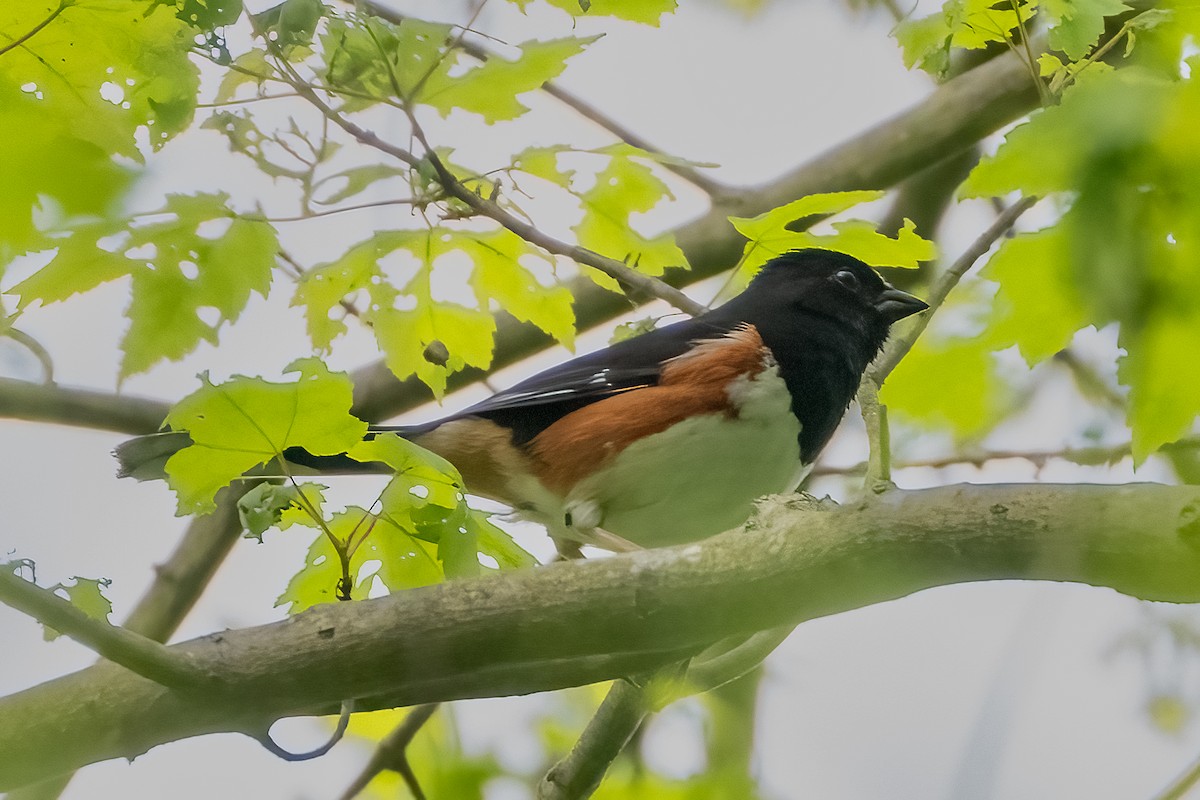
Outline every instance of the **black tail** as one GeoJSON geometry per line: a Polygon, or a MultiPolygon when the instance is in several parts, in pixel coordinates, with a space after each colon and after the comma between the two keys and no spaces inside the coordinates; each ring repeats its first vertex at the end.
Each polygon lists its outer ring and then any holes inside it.
{"type": "MultiPolygon", "coordinates": [[[[135,478],[140,481],[164,479],[166,461],[178,451],[192,444],[190,436],[185,431],[167,431],[133,438],[115,447],[114,454],[119,463],[118,476],[135,478]]],[[[325,474],[347,474],[384,473],[392,471],[383,464],[358,462],[344,455],[317,456],[294,446],[284,451],[284,458],[290,464],[325,474]]],[[[403,426],[372,426],[364,438],[369,440],[382,433],[392,433],[407,438],[432,430],[433,424],[403,426]]]]}

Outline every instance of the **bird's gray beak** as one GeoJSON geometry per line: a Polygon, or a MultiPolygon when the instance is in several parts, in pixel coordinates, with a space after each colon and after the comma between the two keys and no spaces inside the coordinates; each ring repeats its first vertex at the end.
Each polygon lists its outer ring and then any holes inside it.
{"type": "Polygon", "coordinates": [[[912,295],[889,286],[889,287],[879,294],[874,302],[874,306],[877,310],[890,324],[927,309],[929,307],[927,303],[912,295]]]}

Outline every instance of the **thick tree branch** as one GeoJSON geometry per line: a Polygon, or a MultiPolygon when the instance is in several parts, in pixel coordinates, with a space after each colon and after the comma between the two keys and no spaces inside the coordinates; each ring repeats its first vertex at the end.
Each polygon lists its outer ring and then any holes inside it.
{"type": "Polygon", "coordinates": [[[549,690],[648,671],[695,654],[710,642],[844,611],[945,584],[1006,578],[1070,581],[1110,587],[1141,598],[1179,602],[1200,602],[1200,487],[1149,486],[1032,485],[952,486],[886,493],[834,511],[818,510],[801,498],[771,498],[745,527],[699,543],[439,585],[375,600],[324,605],[277,624],[217,634],[170,648],[201,670],[220,675],[224,691],[201,697],[175,692],[112,665],[101,664],[0,700],[0,790],[111,757],[136,755],[159,743],[216,731],[257,731],[279,716],[333,712],[344,698],[357,698],[360,709],[549,690]]]}
{"type": "MultiPolygon", "coordinates": [[[[777,180],[762,186],[745,188],[715,201],[709,212],[673,231],[690,264],[690,271],[669,270],[663,280],[678,288],[721,272],[735,263],[745,241],[728,222],[728,216],[752,216],[811,193],[857,189],[886,188],[932,164],[973,147],[978,140],[1034,108],[1039,98],[1023,62],[1010,52],[989,61],[940,86],[914,107],[813,158],[777,180]]],[[[389,417],[429,401],[429,390],[416,380],[397,381],[381,361],[355,372],[356,413],[373,420],[389,417]]],[[[576,299],[576,313],[579,329],[590,328],[631,309],[629,299],[602,289],[585,277],[568,284],[576,299]]],[[[550,338],[503,315],[497,327],[496,367],[515,363],[552,344],[550,338]]],[[[452,390],[481,379],[482,371],[467,370],[450,376],[448,386],[452,390]]]]}
{"type": "Polygon", "coordinates": [[[45,422],[134,434],[152,433],[160,428],[170,406],[160,401],[77,388],[68,388],[52,384],[42,384],[0,377],[0,416],[32,421],[45,422]]]}

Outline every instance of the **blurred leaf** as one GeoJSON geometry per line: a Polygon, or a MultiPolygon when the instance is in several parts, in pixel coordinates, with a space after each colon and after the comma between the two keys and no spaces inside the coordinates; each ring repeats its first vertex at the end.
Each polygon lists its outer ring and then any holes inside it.
{"type": "Polygon", "coordinates": [[[922,18],[902,20],[896,27],[893,34],[901,47],[905,66],[910,69],[917,67],[939,78],[945,75],[949,68],[950,45],[951,30],[944,13],[935,13],[922,18]]]}
{"type": "Polygon", "coordinates": [[[1073,200],[1054,229],[1007,242],[998,254],[1005,293],[1014,297],[1013,318],[1004,335],[1018,341],[1026,355],[1043,354],[1067,335],[1067,328],[1120,323],[1119,344],[1125,350],[1118,376],[1129,389],[1129,415],[1136,464],[1162,445],[1188,433],[1200,411],[1200,370],[1186,348],[1200,328],[1200,312],[1191,300],[1200,290],[1200,173],[1200,156],[1194,148],[1195,119],[1200,118],[1200,91],[1192,81],[1170,82],[1145,70],[1130,68],[1097,74],[1068,88],[1058,106],[1046,109],[1010,133],[994,157],[983,161],[966,183],[969,194],[982,195],[1018,190],[1033,194],[1061,192],[1073,200]]]}
{"type": "MultiPolygon", "coordinates": [[[[150,144],[157,148],[192,121],[199,72],[188,56],[194,31],[175,16],[175,9],[150,0],[129,0],[125,2],[68,2],[65,9],[19,48],[10,49],[0,56],[0,83],[19,88],[44,113],[54,118],[71,138],[89,142],[103,150],[140,161],[142,156],[134,137],[139,128],[151,128],[150,144]]],[[[8,40],[18,39],[51,17],[58,5],[54,0],[25,0],[0,7],[0,34],[8,40]]]]}
{"type": "Polygon", "coordinates": [[[1008,241],[987,264],[981,275],[1000,284],[988,337],[998,350],[1016,344],[1027,363],[1032,364],[1045,360],[1067,346],[1076,332],[1088,324],[1088,317],[1083,299],[1078,294],[1069,274],[1070,252],[1065,231],[1056,227],[1034,233],[1022,234],[1008,241]]]}
{"type": "Polygon", "coordinates": [[[1012,391],[996,374],[992,343],[980,338],[953,338],[935,341],[926,336],[899,365],[881,389],[881,399],[890,409],[903,417],[927,427],[948,427],[958,439],[971,439],[982,435],[997,423],[1009,406],[1012,391]]]}
{"type": "Polygon", "coordinates": [[[609,341],[610,345],[636,337],[654,330],[660,318],[656,317],[646,317],[639,319],[619,324],[614,329],[609,341]]]}
{"type": "Polygon", "coordinates": [[[325,10],[321,0],[285,0],[284,2],[253,15],[256,25],[265,33],[271,35],[273,41],[286,52],[290,48],[309,45],[312,41],[317,25],[325,10]]]}
{"type": "Polygon", "coordinates": [[[362,440],[367,424],[349,414],[352,401],[352,386],[346,374],[330,374],[321,362],[315,359],[301,359],[288,367],[287,372],[299,374],[294,383],[271,383],[257,378],[239,377],[215,386],[202,376],[203,386],[174,406],[165,421],[172,429],[189,431],[193,444],[174,454],[165,465],[169,484],[177,494],[179,515],[211,511],[215,492],[249,470],[274,458],[290,447],[301,447],[315,455],[335,455],[348,450],[362,440]]]}
{"type": "Polygon", "coordinates": [[[1087,55],[1105,30],[1105,17],[1128,11],[1131,7],[1118,0],[1042,0],[1041,12],[1049,19],[1050,28],[1049,43],[1052,48],[1063,52],[1072,60],[1078,60],[1087,55]]]}

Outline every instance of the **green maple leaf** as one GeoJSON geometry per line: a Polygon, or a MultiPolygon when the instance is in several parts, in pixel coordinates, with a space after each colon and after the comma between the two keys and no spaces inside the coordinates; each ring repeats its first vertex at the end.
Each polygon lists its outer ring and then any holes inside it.
{"type": "Polygon", "coordinates": [[[455,108],[478,114],[489,124],[518,117],[530,110],[517,100],[518,96],[538,89],[561,74],[569,59],[577,55],[600,37],[570,37],[546,41],[530,41],[517,45],[520,54],[513,61],[495,56],[474,67],[472,60],[465,59],[459,64],[455,58],[446,57],[439,68],[434,71],[414,98],[418,102],[430,105],[446,116],[455,108]]]}
{"type": "MultiPolygon", "coordinates": [[[[188,57],[193,31],[169,7],[150,0],[79,0],[67,4],[49,23],[19,46],[0,55],[0,82],[21,87],[48,114],[56,118],[71,138],[92,143],[103,151],[141,161],[141,153],[133,137],[139,128],[150,129],[150,143],[156,148],[190,123],[198,87],[198,70],[188,57]]],[[[25,0],[6,4],[0,10],[0,41],[15,41],[52,16],[59,4],[50,0],[25,0]]]]}
{"type": "Polygon", "coordinates": [[[907,220],[895,239],[878,233],[872,223],[856,220],[833,223],[835,234],[827,235],[792,230],[793,223],[843,212],[856,205],[880,199],[885,193],[881,191],[863,190],[857,191],[816,194],[804,197],[751,218],[729,218],[736,230],[748,239],[734,282],[742,286],[770,260],[794,249],[817,248],[832,250],[853,256],[870,265],[915,268],[918,262],[936,258],[936,249],[933,243],[917,235],[912,222],[907,220]]]}
{"type": "Polygon", "coordinates": [[[291,305],[303,307],[309,335],[317,350],[328,350],[333,341],[347,330],[343,313],[338,313],[337,308],[342,301],[350,301],[361,291],[365,291],[370,299],[372,309],[391,308],[398,293],[379,265],[379,260],[398,245],[396,236],[378,235],[354,246],[336,261],[307,270],[298,283],[291,305]]]}
{"type": "Polygon", "coordinates": [[[389,368],[396,376],[402,378],[415,374],[432,389],[438,398],[444,395],[448,375],[469,365],[484,369],[491,364],[495,321],[490,313],[456,304],[429,300],[420,302],[416,310],[383,309],[371,315],[375,334],[389,368]],[[449,352],[444,364],[426,358],[427,348],[438,342],[449,352]]]}
{"type": "Polygon", "coordinates": [[[475,289],[480,307],[487,308],[491,300],[520,321],[532,323],[569,348],[574,346],[575,324],[572,293],[562,285],[544,286],[524,264],[535,258],[553,269],[553,262],[516,235],[503,229],[488,234],[468,235],[458,240],[460,246],[472,259],[474,265],[471,275],[471,285],[475,289]]]}
{"type": "Polygon", "coordinates": [[[223,384],[212,384],[202,375],[203,386],[174,406],[165,421],[172,429],[188,431],[193,443],[173,455],[166,464],[168,483],[177,493],[179,515],[212,511],[216,492],[242,474],[273,459],[290,447],[301,447],[317,456],[343,453],[359,442],[366,431],[366,424],[351,415],[352,385],[345,374],[331,374],[317,359],[302,359],[289,366],[286,372],[299,374],[293,383],[272,383],[259,379],[238,376],[223,384]]]}
{"type": "Polygon", "coordinates": [[[1053,49],[1061,51],[1072,61],[1083,58],[1098,41],[1105,28],[1105,18],[1130,10],[1129,6],[1119,0],[1042,0],[1042,14],[1050,19],[1049,43],[1053,49]]]}
{"type": "Polygon", "coordinates": [[[151,223],[131,224],[124,220],[80,224],[44,239],[43,246],[57,246],[57,253],[46,266],[8,291],[20,295],[19,309],[36,300],[48,305],[125,275],[132,275],[132,299],[126,314],[131,324],[122,341],[121,378],[143,371],[165,358],[175,360],[192,351],[202,341],[216,342],[218,329],[223,323],[236,321],[253,293],[267,296],[278,243],[274,229],[267,222],[233,216],[228,208],[227,194],[204,194],[192,196],[172,195],[151,223]],[[217,312],[213,323],[200,318],[201,308],[217,312]]]}
{"type": "Polygon", "coordinates": [[[579,196],[584,210],[583,220],[573,227],[580,245],[594,251],[625,262],[639,271],[652,275],[661,275],[668,266],[687,268],[686,258],[669,233],[649,238],[633,228],[631,218],[633,214],[648,212],[665,200],[674,199],[667,186],[645,165],[633,159],[641,151],[631,154],[615,149],[607,166],[597,174],[594,186],[579,196]]]}

